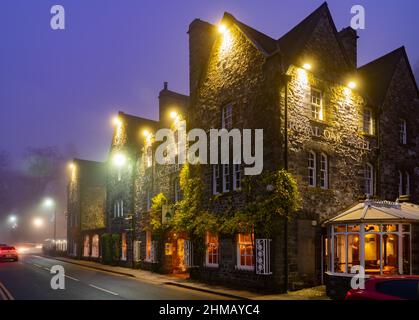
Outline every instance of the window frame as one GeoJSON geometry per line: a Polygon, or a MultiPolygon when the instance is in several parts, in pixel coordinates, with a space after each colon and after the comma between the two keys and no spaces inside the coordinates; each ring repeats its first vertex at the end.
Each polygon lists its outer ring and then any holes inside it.
{"type": "Polygon", "coordinates": [[[365,194],[368,196],[374,196],[375,192],[375,180],[374,167],[371,163],[367,162],[365,165],[364,172],[364,180],[365,194]],[[367,173],[369,168],[370,174],[368,178],[367,173]],[[369,189],[370,192],[368,192],[368,190],[366,189],[369,189]]]}
{"type": "Polygon", "coordinates": [[[242,270],[253,271],[255,270],[255,248],[253,242],[253,234],[249,233],[249,234],[238,233],[236,239],[236,243],[237,243],[236,247],[237,253],[237,260],[236,265],[238,270],[242,270]],[[245,257],[245,261],[247,260],[246,257],[251,257],[252,265],[242,265],[241,262],[241,256],[245,257]],[[241,248],[245,246],[245,251],[246,253],[248,246],[250,246],[252,254],[250,255],[245,253],[244,255],[241,254],[241,248]],[[250,241],[243,241],[241,237],[245,237],[246,236],[250,236],[250,241]]]}
{"type": "Polygon", "coordinates": [[[230,180],[231,182],[230,175],[230,168],[229,164],[222,164],[222,192],[225,193],[230,191],[230,180]]]}
{"type": "Polygon", "coordinates": [[[221,192],[220,173],[220,165],[218,164],[216,164],[212,166],[212,175],[213,191],[213,195],[216,195],[220,193],[221,192]]]}
{"type": "Polygon", "coordinates": [[[308,183],[309,187],[316,187],[317,183],[317,179],[316,160],[316,154],[314,151],[310,150],[309,152],[308,150],[308,164],[307,168],[308,170],[308,183]],[[311,167],[311,163],[312,161],[313,165],[311,167]],[[312,159],[311,157],[312,155],[312,159]]]}
{"type": "Polygon", "coordinates": [[[233,164],[233,190],[241,190],[241,165],[239,164],[233,164]]]}
{"type": "Polygon", "coordinates": [[[221,114],[222,112],[221,119],[221,127],[222,129],[231,130],[233,127],[233,105],[230,103],[222,107],[221,114]]]}
{"type": "Polygon", "coordinates": [[[371,108],[365,108],[363,111],[363,133],[367,135],[374,135],[374,116],[371,108]],[[369,117],[368,118],[365,116],[369,115],[369,117]],[[367,123],[368,125],[368,130],[367,127],[367,123]]]}
{"type": "Polygon", "coordinates": [[[400,119],[399,136],[399,141],[401,145],[407,145],[407,123],[405,119],[400,119]]]}
{"type": "Polygon", "coordinates": [[[205,266],[207,267],[218,268],[219,266],[219,256],[220,258],[219,251],[219,235],[217,234],[212,234],[211,232],[207,232],[206,235],[206,251],[205,266]],[[212,249],[216,252],[215,254],[213,250],[211,254],[210,255],[209,248],[212,244],[212,249]],[[210,242],[212,238],[216,238],[216,242],[210,242]],[[212,261],[215,257],[216,262],[210,262],[211,259],[212,261]]]}
{"type": "Polygon", "coordinates": [[[329,161],[328,156],[324,153],[322,152],[320,155],[320,187],[325,190],[328,189],[329,189],[329,161]],[[323,165],[324,163],[324,167],[323,169],[323,165]],[[324,184],[324,185],[321,184],[325,183],[324,184]]]}
{"type": "Polygon", "coordinates": [[[312,119],[316,120],[317,121],[325,121],[324,111],[323,100],[323,92],[317,88],[311,87],[310,90],[310,95],[311,115],[312,119]],[[314,99],[319,100],[320,103],[315,102],[313,101],[314,99]],[[318,94],[318,97],[317,97],[312,93],[318,94]]]}

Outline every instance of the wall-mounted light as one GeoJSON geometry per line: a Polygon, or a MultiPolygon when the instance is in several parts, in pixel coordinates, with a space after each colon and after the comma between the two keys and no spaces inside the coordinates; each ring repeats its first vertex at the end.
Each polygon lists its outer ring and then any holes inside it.
{"type": "Polygon", "coordinates": [[[223,34],[227,31],[227,27],[223,24],[220,24],[218,27],[218,32],[222,34],[223,34]]]}
{"type": "Polygon", "coordinates": [[[355,89],[357,85],[356,84],[354,81],[350,81],[348,84],[348,87],[351,89],[355,89]]]}
{"type": "Polygon", "coordinates": [[[172,119],[176,119],[178,117],[178,113],[176,111],[172,111],[170,114],[170,116],[172,119]]]}
{"type": "Polygon", "coordinates": [[[307,63],[306,62],[303,66],[304,69],[307,70],[311,70],[312,68],[311,64],[307,63]]]}
{"type": "Polygon", "coordinates": [[[114,155],[113,160],[113,164],[118,167],[122,167],[126,162],[127,160],[125,155],[121,153],[118,153],[114,155]]]}
{"type": "Polygon", "coordinates": [[[151,133],[147,130],[143,130],[143,133],[144,137],[148,137],[150,134],[151,133]]]}
{"type": "Polygon", "coordinates": [[[75,164],[72,162],[70,162],[68,166],[70,170],[74,170],[75,168],[75,164]]]}
{"type": "Polygon", "coordinates": [[[112,121],[115,126],[120,126],[122,123],[121,119],[117,116],[113,117],[112,121]]]}

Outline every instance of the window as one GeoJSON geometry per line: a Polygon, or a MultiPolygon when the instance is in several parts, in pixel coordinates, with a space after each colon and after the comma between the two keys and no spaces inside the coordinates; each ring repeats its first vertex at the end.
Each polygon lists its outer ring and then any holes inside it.
{"type": "Polygon", "coordinates": [[[151,261],[151,251],[152,239],[152,235],[150,231],[146,231],[146,261],[151,261]]]}
{"type": "Polygon", "coordinates": [[[316,185],[316,155],[314,152],[310,151],[308,155],[308,170],[309,186],[311,187],[315,187],[316,185]]]}
{"type": "Polygon", "coordinates": [[[386,281],[380,282],[376,284],[376,288],[378,292],[386,295],[396,297],[407,300],[418,300],[419,296],[419,280],[407,280],[399,279],[401,280],[390,281],[386,281]]]}
{"type": "Polygon", "coordinates": [[[365,134],[373,135],[374,134],[373,127],[373,120],[372,111],[369,109],[365,109],[363,115],[363,130],[365,134]]]}
{"type": "Polygon", "coordinates": [[[98,236],[97,234],[92,237],[92,250],[91,257],[96,258],[100,257],[99,256],[99,234],[98,236]]]}
{"type": "Polygon", "coordinates": [[[252,239],[252,234],[238,234],[237,239],[237,265],[238,269],[253,270],[254,268],[253,246],[252,239]]]}
{"type": "Polygon", "coordinates": [[[399,138],[400,144],[404,144],[403,145],[407,144],[407,128],[406,121],[402,119],[400,121],[400,127],[399,138]]]}
{"type": "Polygon", "coordinates": [[[218,165],[213,165],[213,180],[213,194],[215,195],[221,192],[220,188],[220,166],[218,165]]]}
{"type": "Polygon", "coordinates": [[[113,216],[114,218],[123,217],[124,213],[124,201],[122,200],[116,200],[114,204],[114,211],[113,216]]]}
{"type": "Polygon", "coordinates": [[[240,164],[234,164],[233,167],[233,190],[240,190],[241,188],[241,169],[240,164]]]}
{"type": "Polygon", "coordinates": [[[222,112],[222,119],[221,128],[227,129],[228,130],[232,129],[233,123],[233,118],[232,120],[233,115],[232,110],[232,105],[230,104],[223,107],[222,112]]]}
{"type": "Polygon", "coordinates": [[[179,179],[180,178],[176,178],[174,181],[174,201],[176,202],[181,200],[181,191],[179,179]]]}
{"type": "Polygon", "coordinates": [[[316,89],[312,88],[311,91],[311,106],[312,118],[318,120],[324,120],[323,109],[322,96],[322,92],[316,89]]]}
{"type": "Polygon", "coordinates": [[[365,192],[367,196],[371,196],[374,195],[374,170],[372,165],[368,163],[365,166],[364,172],[365,192]]]}
{"type": "Polygon", "coordinates": [[[410,195],[410,175],[408,172],[404,172],[404,175],[403,172],[399,170],[398,172],[399,176],[399,196],[406,195],[410,195]]]}
{"type": "Polygon", "coordinates": [[[90,255],[90,239],[89,235],[85,235],[84,239],[83,254],[84,257],[89,257],[90,255]]]}
{"type": "Polygon", "coordinates": [[[122,233],[121,238],[121,259],[122,261],[126,261],[127,259],[127,242],[126,233],[122,233]]]}
{"type": "Polygon", "coordinates": [[[229,166],[228,164],[224,164],[223,166],[222,164],[223,170],[223,180],[222,178],[223,182],[223,192],[228,192],[230,189],[230,173],[229,166]]]}
{"type": "Polygon", "coordinates": [[[328,189],[328,158],[323,152],[320,156],[320,185],[322,189],[328,189]]]}
{"type": "Polygon", "coordinates": [[[207,248],[206,253],[206,265],[209,266],[214,267],[218,267],[219,259],[219,242],[218,235],[215,235],[209,232],[207,232],[206,237],[207,248]]]}

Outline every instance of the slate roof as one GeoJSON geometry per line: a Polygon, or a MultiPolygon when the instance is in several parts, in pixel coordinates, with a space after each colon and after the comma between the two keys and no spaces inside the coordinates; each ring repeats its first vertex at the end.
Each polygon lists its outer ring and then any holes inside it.
{"type": "MultiPolygon", "coordinates": [[[[403,46],[359,68],[358,73],[362,82],[361,88],[378,106],[383,102],[398,64],[404,56],[408,64],[409,62],[406,51],[404,46],[403,46]]],[[[409,66],[412,78],[416,82],[411,69],[409,66]]]]}

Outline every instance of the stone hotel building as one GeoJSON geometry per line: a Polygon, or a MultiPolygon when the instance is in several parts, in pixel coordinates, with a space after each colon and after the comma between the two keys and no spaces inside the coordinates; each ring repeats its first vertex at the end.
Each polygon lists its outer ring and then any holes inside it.
{"type": "MultiPolygon", "coordinates": [[[[338,32],[326,2],[280,38],[273,38],[243,23],[230,14],[225,13],[220,24],[214,25],[196,18],[189,26],[190,95],[186,96],[169,90],[166,83],[159,97],[159,122],[119,113],[106,172],[106,229],[108,233],[120,235],[120,264],[166,273],[189,273],[192,278],[234,286],[277,291],[300,288],[324,282],[343,285],[353,266],[360,265],[370,274],[419,274],[419,207],[415,205],[419,199],[419,93],[405,49],[401,47],[358,68],[357,33],[348,26],[338,32]],[[282,221],[282,230],[268,239],[260,238],[256,229],[252,234],[216,234],[208,232],[204,238],[205,250],[199,250],[194,246],[196,239],[186,232],[170,230],[154,235],[147,221],[154,197],[163,193],[166,203],[160,208],[162,224],[173,215],[183,196],[179,179],[180,165],[158,165],[153,157],[157,145],[152,138],[156,129],[173,127],[172,113],[186,120],[187,128],[264,129],[264,170],[287,169],[296,180],[302,199],[301,209],[290,219],[282,221]]],[[[211,214],[216,215],[226,210],[235,211],[243,209],[247,200],[242,184],[245,178],[243,165],[220,165],[200,165],[203,182],[202,206],[211,214]]]]}

